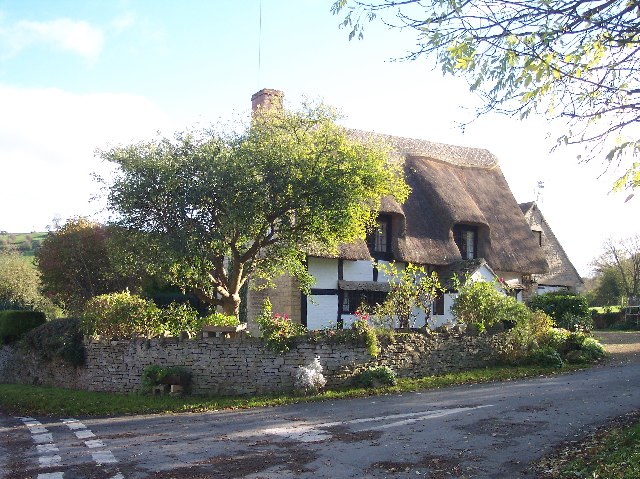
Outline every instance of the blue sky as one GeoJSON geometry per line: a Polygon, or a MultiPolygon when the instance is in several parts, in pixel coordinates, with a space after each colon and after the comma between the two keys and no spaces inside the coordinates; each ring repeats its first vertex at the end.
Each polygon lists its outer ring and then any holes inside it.
{"type": "Polygon", "coordinates": [[[101,201],[90,201],[100,190],[90,174],[107,174],[108,168],[93,156],[96,148],[141,140],[159,131],[167,133],[248,114],[251,94],[264,87],[284,90],[286,100],[294,106],[304,97],[321,99],[343,111],[347,126],[427,140],[487,148],[499,157],[502,169],[518,202],[531,201],[538,180],[545,181],[542,211],[582,275],[589,273],[589,264],[607,237],[619,238],[638,233],[640,198],[624,203],[625,195],[608,194],[616,171],[605,172],[602,164],[577,165],[574,151],[563,150],[549,155],[552,139],[562,133],[562,125],[550,124],[538,116],[524,122],[501,116],[484,117],[470,125],[463,134],[456,124],[473,118],[473,106],[479,102],[459,79],[445,78],[426,59],[415,62],[390,61],[413,47],[413,33],[390,31],[379,25],[369,25],[364,41],[348,41],[347,32],[338,28],[339,18],[330,14],[331,0],[262,0],[262,26],[260,30],[260,0],[96,1],[0,0],[0,229],[13,232],[42,231],[54,217],[99,214],[101,201]]]}

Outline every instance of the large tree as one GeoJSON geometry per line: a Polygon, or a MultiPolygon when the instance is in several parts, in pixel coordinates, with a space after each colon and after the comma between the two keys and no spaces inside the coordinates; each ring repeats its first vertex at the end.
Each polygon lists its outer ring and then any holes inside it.
{"type": "Polygon", "coordinates": [[[412,59],[432,54],[446,74],[461,75],[467,79],[471,90],[479,93],[486,99],[480,112],[500,111],[525,117],[533,111],[543,111],[548,117],[569,119],[569,130],[557,141],[561,144],[583,144],[587,160],[601,155],[609,163],[622,163],[626,171],[614,185],[617,189],[638,187],[640,183],[640,163],[635,159],[640,151],[637,127],[640,114],[640,6],[636,0],[515,0],[509,1],[487,0],[380,0],[374,1],[338,0],[333,3],[332,12],[345,14],[342,25],[350,29],[350,38],[363,36],[365,22],[381,18],[388,26],[414,30],[417,40],[416,47],[405,58],[412,59]]]}
{"type": "Polygon", "coordinates": [[[169,272],[171,282],[193,293],[206,304],[220,305],[226,314],[238,314],[241,288],[250,277],[268,280],[285,271],[297,278],[304,289],[312,282],[304,264],[308,248],[336,249],[339,244],[365,237],[367,229],[374,225],[381,198],[390,194],[401,202],[408,196],[408,188],[403,179],[401,162],[382,144],[354,140],[335,123],[336,115],[331,109],[321,106],[304,106],[298,111],[258,109],[249,124],[242,128],[177,134],[174,139],[164,138],[103,151],[100,156],[120,167],[108,188],[108,204],[117,225],[127,229],[138,246],[135,253],[157,272],[169,272]]]}

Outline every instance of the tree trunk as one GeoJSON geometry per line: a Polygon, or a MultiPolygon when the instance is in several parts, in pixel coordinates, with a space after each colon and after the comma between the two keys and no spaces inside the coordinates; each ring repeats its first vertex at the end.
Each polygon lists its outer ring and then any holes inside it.
{"type": "Polygon", "coordinates": [[[236,293],[230,296],[221,299],[222,305],[222,310],[224,314],[239,317],[239,308],[241,300],[240,295],[236,293]]]}

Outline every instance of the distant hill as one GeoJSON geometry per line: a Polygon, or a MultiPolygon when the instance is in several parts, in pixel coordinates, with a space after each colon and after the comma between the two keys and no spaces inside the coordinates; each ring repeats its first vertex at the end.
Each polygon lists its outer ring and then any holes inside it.
{"type": "Polygon", "coordinates": [[[46,232],[18,233],[14,233],[0,232],[0,250],[14,249],[20,252],[24,256],[34,256],[42,241],[48,233],[46,232]]]}

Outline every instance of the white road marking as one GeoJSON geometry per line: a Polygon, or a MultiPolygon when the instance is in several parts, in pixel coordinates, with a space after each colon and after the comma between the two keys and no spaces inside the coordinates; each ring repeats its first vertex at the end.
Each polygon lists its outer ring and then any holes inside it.
{"type": "Polygon", "coordinates": [[[51,443],[53,442],[52,434],[50,433],[46,433],[44,434],[32,435],[32,438],[36,444],[40,444],[51,443]]]}
{"type": "Polygon", "coordinates": [[[85,441],[85,445],[89,448],[96,448],[103,447],[105,446],[101,439],[97,439],[93,440],[85,441]]]}
{"type": "Polygon", "coordinates": [[[107,450],[103,451],[97,451],[92,454],[93,460],[99,465],[111,463],[118,463],[117,459],[115,458],[111,451],[107,450]]]}
{"type": "Polygon", "coordinates": [[[85,439],[95,437],[95,435],[92,431],[87,429],[82,429],[84,430],[78,430],[74,432],[74,433],[78,439],[85,439]]]}
{"type": "Polygon", "coordinates": [[[41,454],[45,454],[59,451],[59,449],[53,444],[47,443],[49,444],[38,444],[36,447],[39,453],[41,454]]]}
{"type": "Polygon", "coordinates": [[[69,429],[73,430],[86,429],[86,427],[83,423],[76,419],[70,418],[68,419],[63,419],[62,421],[69,429]]]}
{"type": "MultiPolygon", "coordinates": [[[[109,449],[97,450],[106,446],[103,441],[99,439],[91,439],[84,442],[86,447],[92,450],[91,454],[94,462],[100,466],[104,464],[116,464],[118,461],[109,449]]],[[[95,434],[82,423],[78,420],[73,418],[62,419],[62,421],[68,428],[74,432],[75,436],[80,439],[96,438],[95,434]]],[[[123,475],[118,471],[115,476],[114,476],[109,479],[125,479],[123,475]]]]}
{"type": "Polygon", "coordinates": [[[324,430],[332,427],[361,424],[372,422],[392,421],[393,422],[367,427],[367,430],[383,430],[398,427],[417,422],[486,407],[491,407],[494,405],[482,405],[480,406],[444,409],[411,413],[407,413],[356,419],[344,421],[311,424],[299,423],[292,426],[268,428],[261,431],[263,434],[276,435],[293,439],[302,442],[318,442],[332,438],[331,432],[324,430]]]}
{"type": "Polygon", "coordinates": [[[38,460],[41,467],[53,467],[59,465],[61,462],[61,457],[58,455],[54,455],[52,456],[39,456],[38,460]]]}
{"type": "Polygon", "coordinates": [[[54,472],[52,473],[44,473],[38,474],[37,479],[63,479],[64,472],[54,472]]]}

